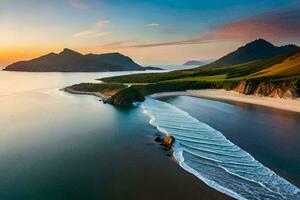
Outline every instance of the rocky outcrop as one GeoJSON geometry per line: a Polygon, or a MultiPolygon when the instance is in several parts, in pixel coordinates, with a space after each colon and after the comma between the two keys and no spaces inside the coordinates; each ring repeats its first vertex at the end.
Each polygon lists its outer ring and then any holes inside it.
{"type": "Polygon", "coordinates": [[[257,83],[254,81],[240,81],[240,83],[234,88],[232,90],[242,94],[251,95],[261,96],[265,96],[277,98],[295,98],[299,97],[299,90],[296,85],[287,83],[279,83],[275,84],[270,82],[265,82],[257,83]]]}
{"type": "Polygon", "coordinates": [[[144,95],[141,92],[141,91],[135,88],[131,87],[127,88],[118,92],[109,98],[104,101],[104,103],[109,103],[113,105],[122,106],[132,106],[134,102],[143,102],[145,99],[144,95]]]}
{"type": "Polygon", "coordinates": [[[156,142],[163,146],[168,150],[171,150],[173,146],[174,142],[175,144],[175,139],[174,137],[170,135],[167,135],[163,137],[162,138],[157,136],[154,140],[156,142]]]}

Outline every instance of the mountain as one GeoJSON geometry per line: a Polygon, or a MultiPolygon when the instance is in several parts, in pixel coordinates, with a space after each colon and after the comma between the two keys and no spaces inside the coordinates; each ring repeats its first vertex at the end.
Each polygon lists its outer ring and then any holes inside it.
{"type": "Polygon", "coordinates": [[[162,68],[150,66],[148,66],[143,68],[146,70],[164,70],[162,68]]]}
{"type": "MultiPolygon", "coordinates": [[[[279,98],[300,98],[300,48],[293,45],[288,45],[281,47],[277,47],[263,40],[257,40],[240,48],[236,51],[220,59],[214,63],[204,66],[191,69],[187,69],[167,72],[163,73],[150,73],[134,74],[104,78],[100,79],[102,82],[100,89],[96,91],[102,92],[101,89],[106,93],[111,84],[119,84],[127,86],[130,84],[130,86],[120,90],[109,98],[106,102],[117,105],[128,105],[138,101],[143,101],[143,97],[155,93],[192,90],[197,89],[219,89],[232,90],[243,94],[274,97],[279,98]],[[266,51],[271,52],[263,52],[262,49],[266,51]],[[226,62],[231,64],[225,65],[226,62]]],[[[89,91],[88,87],[82,91],[89,91]]]]}
{"type": "Polygon", "coordinates": [[[182,65],[185,66],[193,66],[191,65],[201,66],[207,64],[207,63],[202,61],[196,60],[191,60],[186,62],[182,65]]]}
{"type": "MultiPolygon", "coordinates": [[[[116,82],[129,83],[133,81],[136,83],[152,83],[170,81],[181,81],[185,82],[194,81],[211,81],[230,80],[247,79],[265,77],[274,80],[278,80],[282,78],[287,78],[292,79],[295,77],[300,78],[300,47],[296,47],[295,45],[289,45],[281,47],[276,47],[271,44],[267,45],[274,47],[270,49],[279,49],[284,52],[272,57],[252,60],[237,64],[231,64],[222,66],[221,64],[216,64],[216,62],[222,63],[221,61],[228,57],[226,56],[213,63],[203,66],[194,68],[154,74],[138,74],[116,77],[103,78],[102,81],[111,82],[116,82]],[[285,49],[292,49],[289,51],[285,49]]],[[[262,41],[266,46],[267,43],[261,39],[248,44],[240,48],[236,51],[228,55],[238,54],[235,52],[241,52],[240,50],[244,51],[244,48],[251,49],[248,47],[255,46],[262,41]]],[[[235,58],[239,61],[239,56],[235,58]]],[[[267,51],[264,55],[268,55],[267,51]]],[[[254,52],[249,52],[250,54],[254,52]]]]}
{"type": "Polygon", "coordinates": [[[271,43],[263,39],[259,39],[246,44],[246,45],[239,48],[235,51],[223,57],[212,63],[211,62],[211,66],[217,67],[221,67],[226,66],[235,65],[252,61],[257,60],[270,58],[293,50],[297,48],[297,46],[296,45],[292,45],[278,46],[280,47],[275,46],[271,43]]]}
{"type": "Polygon", "coordinates": [[[27,61],[23,61],[17,62],[6,67],[4,70],[9,71],[18,71],[41,72],[92,72],[115,71],[143,71],[146,69],[136,63],[130,58],[119,53],[97,54],[88,54],[84,55],[70,49],[65,48],[63,51],[58,54],[54,53],[50,53],[46,55],[27,61]]]}
{"type": "Polygon", "coordinates": [[[283,61],[272,66],[261,70],[257,72],[250,75],[251,78],[264,77],[292,77],[299,76],[300,74],[300,49],[297,50],[299,51],[295,50],[292,54],[289,54],[283,61]]]}

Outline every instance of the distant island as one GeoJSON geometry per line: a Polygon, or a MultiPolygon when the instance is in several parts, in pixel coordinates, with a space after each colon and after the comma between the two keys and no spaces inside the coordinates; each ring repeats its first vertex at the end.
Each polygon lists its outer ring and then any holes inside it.
{"type": "Polygon", "coordinates": [[[46,55],[27,61],[22,61],[14,63],[10,65],[2,70],[9,71],[16,71],[39,72],[98,72],[121,71],[135,71],[156,70],[160,70],[162,69],[153,67],[149,68],[145,68],[136,63],[130,58],[119,53],[95,54],[88,54],[84,55],[78,52],[65,48],[63,51],[57,54],[55,53],[50,53],[46,55]]]}
{"type": "Polygon", "coordinates": [[[144,67],[145,70],[162,70],[164,69],[156,67],[150,66],[144,67]]]}
{"type": "Polygon", "coordinates": [[[204,66],[195,68],[161,73],[152,73],[136,74],[114,77],[102,78],[103,83],[97,84],[90,84],[84,83],[71,86],[67,88],[75,92],[95,92],[107,95],[106,102],[116,105],[132,105],[133,102],[143,102],[146,96],[156,93],[205,89],[219,89],[232,90],[242,94],[250,95],[274,97],[279,98],[298,98],[300,95],[300,48],[295,45],[288,45],[278,47],[263,39],[259,39],[249,43],[241,47],[229,54],[211,63],[204,66]]]}
{"type": "Polygon", "coordinates": [[[202,66],[208,63],[203,61],[197,60],[191,60],[186,62],[182,65],[185,66],[202,66]]]}

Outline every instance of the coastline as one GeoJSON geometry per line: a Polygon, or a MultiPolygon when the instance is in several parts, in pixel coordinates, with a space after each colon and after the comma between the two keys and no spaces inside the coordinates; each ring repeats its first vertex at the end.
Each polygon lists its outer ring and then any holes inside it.
{"type": "MultiPolygon", "coordinates": [[[[139,161],[135,165],[141,165],[143,166],[133,172],[132,169],[125,166],[120,170],[132,173],[132,176],[137,173],[138,174],[142,173],[145,177],[147,181],[145,183],[145,179],[135,179],[137,191],[133,197],[131,193],[122,195],[124,199],[138,199],[142,198],[151,200],[159,196],[164,198],[181,199],[188,198],[190,199],[195,198],[200,199],[205,198],[217,200],[224,200],[231,199],[233,198],[209,186],[192,174],[182,168],[179,162],[174,158],[169,158],[164,150],[150,138],[154,137],[155,132],[153,132],[153,128],[148,128],[149,124],[145,123],[145,136],[141,137],[139,134],[135,137],[137,141],[133,148],[127,148],[133,159],[133,163],[139,161]],[[187,186],[183,191],[182,185],[187,186]],[[147,193],[147,197],[145,197],[143,193],[147,193]],[[129,150],[134,148],[134,152],[129,150]],[[144,189],[145,185],[149,189],[144,189]],[[144,160],[140,160],[141,158],[145,158],[144,160]],[[144,140],[146,135],[146,141],[144,140]],[[148,190],[152,192],[148,193],[148,190]]],[[[104,99],[109,97],[97,92],[86,92],[73,90],[69,88],[64,88],[63,91],[73,94],[90,95],[104,99]]],[[[114,189],[108,186],[108,191],[103,194],[104,198],[111,198],[114,189]]],[[[113,160],[122,160],[124,156],[124,151],[120,156],[117,152],[118,159],[113,160]]],[[[118,178],[118,183],[124,180],[118,178]]],[[[125,141],[124,137],[121,141],[125,141]]],[[[137,176],[141,178],[141,175],[137,176]]]]}
{"type": "MultiPolygon", "coordinates": [[[[211,89],[204,90],[190,90],[179,92],[174,92],[156,93],[148,96],[148,97],[157,99],[158,98],[168,97],[173,96],[190,96],[202,98],[221,100],[227,100],[231,101],[247,103],[264,106],[270,107],[283,110],[298,112],[300,113],[300,99],[278,99],[271,97],[262,97],[250,95],[245,95],[237,93],[237,92],[221,90],[211,89]]],[[[177,175],[182,174],[180,180],[186,179],[187,182],[190,182],[190,187],[198,188],[200,193],[205,193],[205,197],[209,197],[212,199],[225,199],[230,198],[231,195],[227,196],[228,194],[215,189],[215,188],[211,187],[202,181],[197,178],[193,177],[195,181],[200,181],[196,184],[194,183],[192,184],[193,180],[187,169],[180,172],[180,170],[175,170],[178,171],[173,173],[177,175]]],[[[96,96],[102,99],[108,98],[110,96],[106,96],[98,92],[90,92],[78,91],[68,88],[63,89],[63,90],[70,93],[77,94],[91,95],[96,96]]],[[[180,163],[176,160],[177,164],[179,164],[175,166],[179,167],[180,163]]],[[[158,148],[154,151],[159,150],[158,148]]]]}
{"type": "Polygon", "coordinates": [[[202,90],[190,90],[179,92],[170,92],[156,93],[148,96],[148,97],[156,99],[165,97],[180,96],[189,96],[201,98],[205,98],[217,100],[227,100],[232,101],[252,104],[257,105],[273,108],[287,111],[296,112],[300,113],[300,100],[299,98],[295,99],[282,99],[270,97],[266,97],[250,95],[246,95],[242,94],[232,91],[228,91],[220,89],[206,89],[202,90]]]}
{"type": "MultiPolygon", "coordinates": [[[[178,96],[188,96],[200,98],[204,98],[216,100],[227,100],[237,102],[245,103],[267,107],[287,111],[300,113],[300,98],[293,99],[289,98],[279,98],[260,96],[240,94],[240,93],[233,91],[227,91],[223,89],[203,89],[199,90],[191,90],[172,92],[168,92],[156,93],[146,96],[148,97],[156,99],[167,97],[178,96]]],[[[105,100],[111,97],[98,92],[91,92],[74,90],[68,87],[61,89],[64,91],[73,94],[88,95],[92,95],[98,97],[102,100],[105,100]]]]}
{"type": "Polygon", "coordinates": [[[74,90],[70,88],[66,87],[67,88],[63,88],[62,90],[69,93],[74,94],[87,95],[91,95],[101,98],[101,100],[104,100],[110,97],[108,96],[107,96],[101,93],[97,92],[90,92],[82,91],[74,90]]]}

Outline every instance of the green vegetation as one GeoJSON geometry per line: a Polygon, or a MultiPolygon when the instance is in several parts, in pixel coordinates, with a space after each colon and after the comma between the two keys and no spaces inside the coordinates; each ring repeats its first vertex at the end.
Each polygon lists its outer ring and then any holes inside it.
{"type": "Polygon", "coordinates": [[[111,96],[120,91],[128,87],[126,85],[118,83],[82,83],[74,85],[67,87],[73,90],[87,92],[98,92],[108,96],[111,96]]]}
{"type": "MultiPolygon", "coordinates": [[[[223,81],[226,79],[240,79],[238,80],[247,79],[245,80],[254,78],[251,75],[260,71],[268,68],[277,64],[279,64],[300,52],[300,49],[297,49],[290,52],[267,59],[253,61],[236,65],[231,65],[223,67],[215,67],[215,64],[210,64],[205,66],[192,69],[188,70],[181,70],[163,73],[151,73],[135,74],[122,76],[111,77],[100,79],[105,82],[120,83],[127,83],[131,84],[138,83],[152,83],[173,80],[187,81],[194,80],[223,81]]],[[[299,73],[300,73],[300,69],[298,68],[299,73]]]]}
{"type": "Polygon", "coordinates": [[[142,91],[137,88],[133,87],[129,87],[116,93],[110,98],[105,101],[105,102],[110,103],[115,105],[130,106],[135,102],[143,102],[145,99],[144,94],[143,96],[142,91]]]}
{"type": "MultiPolygon", "coordinates": [[[[76,86],[72,86],[75,90],[86,91],[95,91],[111,95],[107,102],[117,105],[130,105],[134,102],[139,102],[144,101],[144,97],[154,93],[176,91],[183,91],[191,89],[209,89],[207,88],[232,90],[237,88],[246,94],[258,93],[264,95],[295,96],[299,96],[300,92],[300,48],[294,48],[291,50],[272,57],[266,57],[266,55],[259,55],[267,58],[255,60],[249,60],[246,54],[247,50],[243,49],[230,54],[209,65],[186,70],[180,70],[162,73],[148,73],[111,77],[100,79],[105,83],[99,84],[80,84],[76,86]],[[239,63],[239,58],[233,59],[238,55],[243,55],[247,62],[243,63],[239,63]],[[234,64],[230,64],[231,60],[234,64]],[[224,58],[224,64],[222,61],[224,58]]],[[[252,49],[254,47],[250,45],[252,49]]]]}

